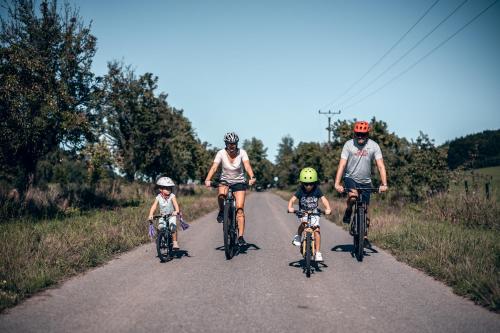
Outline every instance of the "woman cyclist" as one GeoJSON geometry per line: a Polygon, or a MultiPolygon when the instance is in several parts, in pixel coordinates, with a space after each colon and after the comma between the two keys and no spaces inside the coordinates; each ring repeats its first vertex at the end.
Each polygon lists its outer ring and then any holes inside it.
{"type": "Polygon", "coordinates": [[[250,177],[248,184],[253,185],[256,180],[246,151],[238,148],[238,143],[239,139],[236,133],[230,132],[224,135],[225,148],[217,152],[213,163],[205,180],[205,186],[211,187],[211,180],[221,163],[222,165],[222,171],[220,179],[229,185],[220,184],[218,191],[218,196],[219,212],[216,220],[220,223],[223,221],[223,207],[225,198],[228,192],[229,186],[231,186],[235,198],[236,208],[236,217],[239,231],[238,240],[239,245],[245,245],[246,243],[243,237],[244,233],[245,221],[244,209],[245,197],[247,186],[243,168],[250,177]]]}

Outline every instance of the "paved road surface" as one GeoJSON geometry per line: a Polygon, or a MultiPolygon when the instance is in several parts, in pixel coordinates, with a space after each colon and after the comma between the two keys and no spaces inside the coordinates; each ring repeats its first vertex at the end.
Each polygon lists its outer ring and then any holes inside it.
{"type": "Polygon", "coordinates": [[[350,250],[351,239],[346,232],[328,221],[322,222],[324,264],[308,280],[300,266],[298,249],[291,245],[291,238],[297,227],[294,215],[285,213],[287,202],[270,193],[254,193],[247,200],[248,229],[245,237],[251,246],[230,261],[225,260],[222,244],[222,225],[215,223],[215,212],[195,221],[189,230],[181,234],[182,257],[163,264],[156,259],[153,244],[147,244],[119,257],[108,264],[65,282],[62,286],[43,292],[0,316],[0,332],[260,332],[500,332],[500,316],[453,294],[449,288],[418,271],[398,262],[385,252],[372,253],[361,264],[351,257],[350,250]]]}

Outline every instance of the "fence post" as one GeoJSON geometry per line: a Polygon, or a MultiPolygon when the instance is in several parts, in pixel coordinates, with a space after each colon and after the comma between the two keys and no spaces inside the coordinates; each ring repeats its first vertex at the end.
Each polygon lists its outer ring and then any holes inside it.
{"type": "Polygon", "coordinates": [[[486,183],[485,184],[486,197],[489,201],[490,197],[490,183],[488,182],[486,183]]]}
{"type": "Polygon", "coordinates": [[[465,189],[466,194],[468,194],[468,181],[466,180],[464,181],[465,189]]]}

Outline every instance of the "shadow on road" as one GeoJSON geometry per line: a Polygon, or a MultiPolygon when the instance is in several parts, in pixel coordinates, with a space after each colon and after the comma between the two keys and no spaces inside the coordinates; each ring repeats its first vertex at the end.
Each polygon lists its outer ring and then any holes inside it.
{"type": "MultiPolygon", "coordinates": [[[[235,255],[244,254],[246,254],[248,250],[258,250],[262,249],[257,245],[252,243],[248,243],[247,241],[247,244],[242,246],[237,246],[235,255]]],[[[224,251],[224,247],[223,245],[216,248],[215,249],[220,251],[224,251]]]]}
{"type": "Polygon", "coordinates": [[[238,254],[246,254],[247,250],[251,249],[252,250],[260,250],[260,247],[255,244],[251,243],[247,243],[246,245],[240,246],[239,245],[239,249],[238,254]]]}
{"type": "MultiPolygon", "coordinates": [[[[319,272],[323,272],[322,268],[326,268],[329,266],[324,263],[325,262],[320,262],[312,261],[311,265],[312,269],[311,273],[319,272]]],[[[297,261],[291,262],[289,264],[290,267],[302,268],[304,274],[305,272],[305,259],[302,259],[297,261]]]]}
{"type": "MultiPolygon", "coordinates": [[[[188,252],[189,251],[183,250],[173,250],[172,253],[172,255],[166,260],[162,262],[165,263],[175,259],[180,259],[183,257],[191,257],[188,252]]],[[[158,254],[156,257],[158,258],[158,254]]]]}
{"type": "Polygon", "coordinates": [[[179,259],[183,257],[191,257],[188,252],[189,251],[183,250],[176,250],[178,251],[173,251],[172,257],[175,259],[179,259]]]}
{"type": "MultiPolygon", "coordinates": [[[[338,245],[331,248],[331,251],[336,252],[349,252],[354,258],[354,246],[351,244],[344,244],[342,245],[338,245]]],[[[371,243],[367,240],[365,240],[365,251],[364,251],[366,256],[370,256],[370,253],[378,253],[378,251],[372,247],[371,243]]]]}

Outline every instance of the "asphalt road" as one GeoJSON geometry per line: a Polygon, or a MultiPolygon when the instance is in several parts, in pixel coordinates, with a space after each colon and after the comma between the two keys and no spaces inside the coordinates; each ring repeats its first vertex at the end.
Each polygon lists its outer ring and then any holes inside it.
{"type": "Polygon", "coordinates": [[[366,257],[361,264],[350,255],[351,237],[342,229],[327,221],[322,222],[322,251],[325,262],[307,279],[300,265],[301,258],[297,249],[291,245],[291,237],[295,233],[297,225],[294,215],[285,213],[287,202],[270,193],[255,193],[247,198],[247,222],[246,239],[250,245],[230,261],[226,260],[222,248],[222,225],[215,222],[215,212],[195,221],[187,231],[181,233],[179,258],[163,264],[156,258],[154,244],[147,244],[125,254],[103,266],[69,280],[58,287],[47,290],[0,315],[0,332],[265,332],[500,332],[500,315],[488,311],[452,293],[451,289],[420,272],[401,263],[380,249],[366,257]]]}

